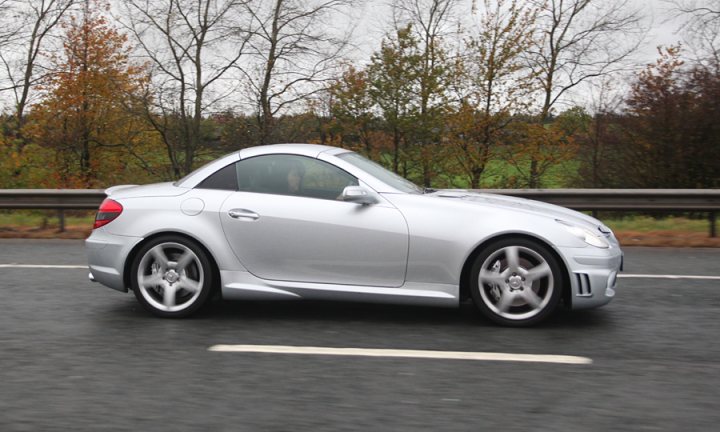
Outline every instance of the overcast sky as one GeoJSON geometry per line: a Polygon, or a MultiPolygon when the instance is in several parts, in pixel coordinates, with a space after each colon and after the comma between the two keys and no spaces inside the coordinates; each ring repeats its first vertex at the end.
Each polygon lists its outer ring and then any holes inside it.
{"type": "MultiPolygon", "coordinates": [[[[672,5],[669,1],[661,0],[628,0],[630,7],[639,9],[644,18],[648,33],[637,55],[638,61],[642,63],[654,62],[657,57],[657,46],[676,44],[682,37],[677,31],[683,21],[672,9],[672,5]]],[[[390,23],[390,9],[388,5],[393,0],[367,0],[355,16],[350,19],[358,25],[354,40],[360,41],[361,57],[367,59],[378,47],[390,23]]],[[[469,13],[471,0],[461,0],[461,4],[456,12],[460,17],[469,13]]]]}
{"type": "MultiPolygon", "coordinates": [[[[344,18],[334,20],[333,27],[341,31],[352,25],[356,26],[353,37],[357,50],[351,54],[351,58],[360,65],[365,64],[370,60],[371,54],[379,48],[381,40],[391,26],[391,9],[389,5],[394,0],[364,0],[344,18]]],[[[629,0],[629,6],[639,9],[644,16],[648,32],[643,43],[635,56],[635,63],[640,67],[645,64],[653,63],[658,57],[656,47],[660,45],[668,45],[677,43],[683,36],[676,32],[683,21],[672,9],[672,4],[665,0],[629,0]]],[[[465,17],[469,15],[472,0],[461,0],[455,15],[459,17],[465,17]]],[[[9,93],[0,94],[0,109],[11,103],[9,93]]],[[[582,99],[587,99],[587,95],[580,95],[582,99]]],[[[483,0],[477,0],[480,5],[483,0]]],[[[690,52],[685,54],[690,57],[690,52]]],[[[595,0],[601,2],[606,0],[595,0]]]]}
{"type": "MultiPolygon", "coordinates": [[[[673,45],[682,40],[682,35],[678,31],[684,20],[673,9],[672,2],[663,0],[628,0],[628,7],[638,9],[643,19],[643,27],[647,29],[647,33],[633,58],[633,62],[639,71],[647,64],[654,63],[658,57],[657,47],[673,45]]],[[[389,5],[394,0],[367,0],[348,20],[357,26],[353,38],[359,48],[352,56],[358,63],[363,64],[369,61],[371,54],[378,49],[381,41],[391,26],[391,9],[389,5]]],[[[592,86],[581,86],[568,93],[559,104],[559,109],[577,104],[590,108],[591,100],[594,99],[592,86]]],[[[614,86],[614,91],[619,94],[627,92],[630,79],[629,72],[625,77],[618,76],[614,86]]],[[[470,12],[470,7],[472,0],[461,0],[455,16],[466,17],[470,12]]],[[[688,57],[693,56],[689,51],[683,54],[688,57]]],[[[605,0],[596,0],[600,2],[605,0]]]]}
{"type": "Polygon", "coordinates": [[[657,56],[656,46],[661,45],[668,46],[676,43],[682,39],[682,35],[678,34],[678,28],[683,24],[683,19],[677,16],[677,12],[672,10],[672,5],[662,0],[632,0],[641,11],[647,15],[650,30],[638,56],[646,59],[646,62],[652,62],[657,56]]]}

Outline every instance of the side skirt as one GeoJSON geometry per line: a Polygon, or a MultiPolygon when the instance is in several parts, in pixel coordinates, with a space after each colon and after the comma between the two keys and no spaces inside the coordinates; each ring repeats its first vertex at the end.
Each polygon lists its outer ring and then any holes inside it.
{"type": "Polygon", "coordinates": [[[406,282],[402,287],[396,288],[365,286],[313,283],[263,280],[254,276],[250,272],[234,271],[220,271],[222,284],[222,295],[224,299],[237,300],[325,300],[352,301],[448,307],[458,307],[459,288],[457,285],[439,284],[425,284],[413,282],[406,282]]]}

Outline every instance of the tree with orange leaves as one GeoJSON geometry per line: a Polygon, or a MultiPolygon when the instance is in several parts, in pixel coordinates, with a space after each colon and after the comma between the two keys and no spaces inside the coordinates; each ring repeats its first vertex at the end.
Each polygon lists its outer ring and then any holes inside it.
{"type": "Polygon", "coordinates": [[[371,137],[374,121],[373,110],[373,102],[368,93],[369,85],[367,72],[348,65],[341,77],[330,85],[329,90],[331,101],[331,106],[330,110],[336,127],[342,136],[342,144],[362,152],[369,156],[374,153],[373,142],[371,137]]]}
{"type": "Polygon", "coordinates": [[[64,25],[65,33],[62,54],[50,56],[52,68],[41,88],[47,93],[43,102],[34,108],[31,114],[31,122],[28,126],[37,144],[55,150],[55,167],[58,173],[58,186],[90,187],[96,185],[99,175],[100,166],[107,169],[111,182],[112,172],[123,171],[129,157],[116,157],[121,153],[125,156],[131,151],[146,129],[137,116],[132,115],[130,107],[142,96],[148,78],[144,67],[132,64],[129,58],[130,51],[126,36],[111,26],[103,15],[109,6],[99,1],[86,0],[84,10],[77,16],[73,16],[64,25]]]}

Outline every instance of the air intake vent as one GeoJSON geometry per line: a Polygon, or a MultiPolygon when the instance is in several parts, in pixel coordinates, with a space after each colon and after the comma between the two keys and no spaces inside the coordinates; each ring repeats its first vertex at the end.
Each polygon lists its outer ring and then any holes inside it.
{"type": "Polygon", "coordinates": [[[580,273],[576,273],[575,275],[577,279],[578,287],[578,296],[592,296],[592,290],[588,274],[580,273]]]}
{"type": "Polygon", "coordinates": [[[599,227],[598,225],[598,229],[605,237],[609,237],[610,236],[612,232],[609,228],[604,225],[600,225],[599,227]]]}

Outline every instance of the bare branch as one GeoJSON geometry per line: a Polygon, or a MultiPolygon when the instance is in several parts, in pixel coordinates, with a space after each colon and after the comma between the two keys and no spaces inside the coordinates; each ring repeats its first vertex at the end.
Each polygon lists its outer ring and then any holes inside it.
{"type": "Polygon", "coordinates": [[[720,5],[717,1],[711,0],[673,0],[669,2],[673,6],[675,11],[685,19],[679,30],[686,36],[687,41],[698,57],[699,63],[720,70],[720,5]]]}
{"type": "Polygon", "coordinates": [[[2,59],[10,85],[1,87],[0,91],[12,90],[15,102],[16,135],[21,146],[23,142],[21,132],[27,107],[30,102],[34,85],[37,81],[36,70],[38,66],[38,58],[41,52],[46,48],[45,44],[66,13],[76,4],[78,0],[46,0],[39,2],[31,0],[0,1],[0,11],[7,17],[11,17],[12,21],[6,23],[0,31],[0,44],[3,48],[2,59]]]}
{"type": "Polygon", "coordinates": [[[346,8],[355,4],[357,0],[319,0],[311,1],[289,0],[275,0],[271,2],[249,3],[245,5],[246,14],[251,18],[253,35],[247,46],[247,50],[253,61],[236,67],[246,80],[245,85],[249,98],[255,103],[260,145],[272,142],[274,117],[291,105],[316,93],[321,89],[320,84],[329,80],[338,68],[341,57],[349,45],[350,31],[335,36],[328,31],[330,21],[346,8]]]}
{"type": "Polygon", "coordinates": [[[147,100],[146,115],[165,143],[175,176],[183,175],[192,169],[195,157],[204,143],[201,127],[207,113],[228,94],[228,88],[219,88],[218,84],[233,71],[245,56],[251,33],[245,16],[247,0],[129,0],[125,3],[125,11],[120,21],[133,36],[145,57],[151,62],[156,73],[153,78],[153,97],[147,100]]]}
{"type": "Polygon", "coordinates": [[[541,36],[536,39],[528,55],[528,63],[536,73],[538,81],[543,89],[544,97],[540,116],[543,123],[550,118],[554,105],[570,90],[587,81],[627,68],[626,62],[637,49],[645,32],[640,11],[631,9],[627,0],[614,0],[601,3],[588,0],[571,0],[546,2],[539,0],[531,0],[539,8],[538,27],[541,36]]]}

